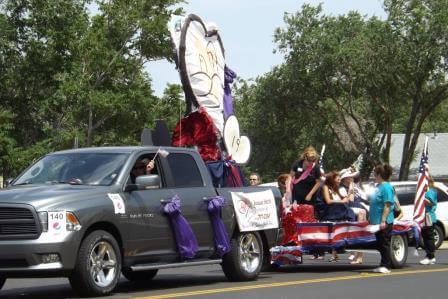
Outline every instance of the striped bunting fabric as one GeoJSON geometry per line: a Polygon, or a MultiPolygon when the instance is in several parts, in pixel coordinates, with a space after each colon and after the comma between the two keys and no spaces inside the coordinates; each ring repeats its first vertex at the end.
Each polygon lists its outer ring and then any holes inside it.
{"type": "MultiPolygon", "coordinates": [[[[376,242],[375,233],[380,230],[379,225],[371,225],[366,221],[364,222],[332,222],[310,223],[297,223],[297,238],[295,242],[291,242],[282,246],[278,246],[271,248],[271,263],[279,266],[299,264],[302,262],[301,258],[302,254],[309,254],[316,250],[326,250],[337,249],[348,246],[366,244],[376,242]]],[[[418,244],[420,233],[418,225],[413,221],[396,221],[393,226],[393,230],[392,234],[401,234],[413,231],[417,244],[418,244]]]]}

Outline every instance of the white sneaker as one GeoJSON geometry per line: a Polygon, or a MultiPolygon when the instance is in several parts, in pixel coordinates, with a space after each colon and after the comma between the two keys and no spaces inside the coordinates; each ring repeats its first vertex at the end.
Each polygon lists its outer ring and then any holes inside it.
{"type": "Polygon", "coordinates": [[[420,264],[425,265],[432,265],[436,263],[436,259],[435,258],[429,259],[430,258],[426,258],[422,260],[421,259],[420,264]]]}
{"type": "Polygon", "coordinates": [[[377,273],[388,274],[392,272],[387,268],[383,266],[376,268],[372,270],[372,272],[377,273]]]}

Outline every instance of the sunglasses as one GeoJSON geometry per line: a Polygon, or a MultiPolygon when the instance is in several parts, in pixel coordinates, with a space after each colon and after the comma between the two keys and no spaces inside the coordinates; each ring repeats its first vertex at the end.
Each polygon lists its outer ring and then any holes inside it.
{"type": "Polygon", "coordinates": [[[257,181],[259,179],[249,179],[249,181],[257,181]]]}
{"type": "Polygon", "coordinates": [[[142,165],[143,166],[138,166],[133,168],[134,170],[145,169],[146,167],[142,165]]]}

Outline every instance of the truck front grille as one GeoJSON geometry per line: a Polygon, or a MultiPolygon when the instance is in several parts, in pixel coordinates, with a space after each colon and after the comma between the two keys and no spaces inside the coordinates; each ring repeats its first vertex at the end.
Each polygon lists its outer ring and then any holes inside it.
{"type": "Polygon", "coordinates": [[[40,232],[37,220],[37,216],[34,210],[31,206],[26,205],[18,206],[12,206],[0,205],[0,240],[11,239],[34,239],[38,238],[40,232]]]}

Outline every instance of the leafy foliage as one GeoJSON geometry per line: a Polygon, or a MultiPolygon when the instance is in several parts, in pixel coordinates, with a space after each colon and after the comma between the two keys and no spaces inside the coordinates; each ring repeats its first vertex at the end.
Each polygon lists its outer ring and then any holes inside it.
{"type": "Polygon", "coordinates": [[[8,111],[1,110],[1,120],[7,122],[8,130],[2,130],[2,145],[2,155],[8,157],[8,167],[3,167],[4,175],[14,175],[35,158],[50,151],[73,147],[74,138],[78,138],[80,146],[138,144],[140,134],[145,125],[152,125],[155,119],[175,117],[166,115],[166,103],[160,104],[159,99],[152,92],[150,79],[144,68],[148,61],[165,58],[171,59],[171,44],[166,24],[172,12],[178,12],[171,7],[181,1],[175,0],[96,1],[76,0],[50,0],[46,1],[30,0],[5,0],[0,7],[0,85],[2,92],[0,96],[1,107],[8,107],[8,111]]]}
{"type": "MultiPolygon", "coordinates": [[[[256,171],[272,177],[288,171],[292,162],[307,145],[315,145],[318,151],[326,143],[325,165],[327,170],[346,167],[364,153],[366,174],[376,162],[389,160],[392,133],[406,133],[399,178],[407,179],[419,132],[447,131],[448,93],[448,3],[444,0],[384,0],[384,7],[389,16],[384,20],[363,16],[356,12],[335,16],[324,15],[321,6],[305,5],[295,13],[284,15],[285,26],[275,30],[274,38],[279,52],[283,54],[284,62],[250,82],[240,80],[234,87],[235,110],[243,133],[252,139],[253,153],[246,171],[256,171]]],[[[156,119],[165,119],[171,130],[184,112],[180,85],[168,85],[161,99],[153,94],[151,79],[145,70],[149,61],[160,59],[172,60],[170,39],[166,24],[170,15],[181,11],[174,8],[182,0],[45,0],[2,0],[0,5],[0,172],[5,176],[15,175],[34,159],[48,152],[72,147],[76,138],[81,146],[138,144],[143,127],[153,127],[156,119]]]]}
{"type": "Polygon", "coordinates": [[[323,15],[321,6],[304,5],[297,13],[284,15],[285,28],[278,28],[274,34],[279,50],[284,56],[284,63],[259,78],[251,85],[243,82],[237,92],[239,115],[244,114],[243,127],[248,130],[254,144],[253,167],[263,173],[289,171],[289,165],[305,147],[311,144],[320,147],[324,142],[327,146],[325,158],[326,169],[347,167],[362,153],[364,157],[366,176],[375,163],[389,160],[392,133],[399,131],[406,133],[400,179],[406,179],[418,136],[426,122],[444,129],[446,121],[440,119],[447,106],[441,105],[447,99],[446,40],[448,13],[446,1],[403,1],[385,1],[385,7],[389,14],[389,19],[367,18],[356,12],[338,16],[323,15]]]}

